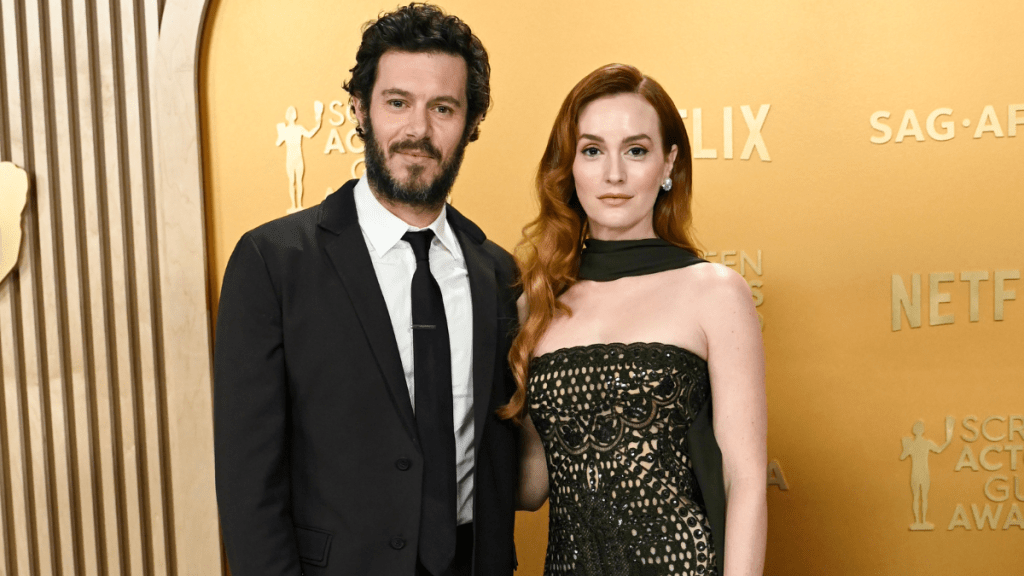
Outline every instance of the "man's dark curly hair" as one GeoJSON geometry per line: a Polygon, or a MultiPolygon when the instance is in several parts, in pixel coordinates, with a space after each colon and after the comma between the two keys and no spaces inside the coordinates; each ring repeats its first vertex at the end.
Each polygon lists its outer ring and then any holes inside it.
{"type": "MultiPolygon", "coordinates": [[[[480,40],[472,32],[468,25],[455,16],[445,14],[441,8],[430,4],[415,2],[382,16],[364,25],[361,43],[356,56],[356,64],[350,71],[353,77],[342,86],[353,97],[358,99],[368,111],[373,87],[376,80],[379,59],[386,51],[393,50],[417,53],[437,52],[461,56],[467,64],[467,98],[468,102],[467,129],[474,121],[483,119],[490,104],[490,89],[489,85],[490,67],[487,53],[480,40]]],[[[477,127],[467,140],[472,141],[478,139],[479,131],[477,127]]]]}

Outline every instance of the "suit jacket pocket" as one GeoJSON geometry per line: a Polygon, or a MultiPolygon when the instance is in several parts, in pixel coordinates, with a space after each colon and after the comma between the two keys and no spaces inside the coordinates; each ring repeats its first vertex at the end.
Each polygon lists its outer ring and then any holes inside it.
{"type": "Polygon", "coordinates": [[[327,565],[329,550],[332,538],[331,533],[321,530],[309,527],[295,526],[295,530],[300,558],[302,562],[316,566],[322,567],[327,565]]]}

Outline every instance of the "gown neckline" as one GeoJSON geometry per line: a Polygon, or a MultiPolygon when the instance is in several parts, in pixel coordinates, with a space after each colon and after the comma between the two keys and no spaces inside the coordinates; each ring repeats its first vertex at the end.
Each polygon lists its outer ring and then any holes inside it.
{"type": "Polygon", "coordinates": [[[655,342],[636,341],[627,343],[620,342],[602,343],[596,343],[564,347],[556,349],[534,357],[531,360],[531,364],[546,357],[561,353],[570,353],[587,351],[591,349],[598,349],[602,347],[630,349],[635,347],[650,346],[657,346],[672,349],[679,351],[700,361],[706,365],[707,361],[695,352],[684,347],[669,343],[655,342]]]}

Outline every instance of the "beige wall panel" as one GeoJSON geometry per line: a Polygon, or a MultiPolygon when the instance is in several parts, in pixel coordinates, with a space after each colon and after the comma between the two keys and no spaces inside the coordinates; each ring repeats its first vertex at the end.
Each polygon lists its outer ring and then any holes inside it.
{"type": "MultiPolygon", "coordinates": [[[[57,215],[60,206],[53,206],[52,200],[60,195],[52,188],[57,185],[50,158],[55,155],[46,149],[48,131],[54,128],[52,119],[48,118],[47,78],[42,74],[30,74],[30,95],[28,99],[33,135],[32,165],[34,169],[34,190],[39,230],[39,254],[42,320],[41,324],[44,371],[41,378],[42,403],[41,418],[46,424],[47,457],[52,459],[52,477],[49,489],[54,493],[47,511],[55,516],[56,532],[59,544],[57,555],[63,573],[74,573],[81,567],[77,557],[80,549],[74,523],[75,481],[72,470],[66,402],[68,394],[62,345],[63,333],[59,312],[64,306],[59,294],[57,247],[52,233],[58,228],[57,215]]],[[[37,3],[24,3],[28,51],[28,70],[46,70],[50,64],[41,35],[44,24],[37,3]]]]}
{"type": "MultiPolygon", "coordinates": [[[[30,374],[20,373],[15,342],[21,337],[13,320],[21,311],[13,296],[14,291],[30,284],[31,272],[22,268],[22,273],[13,273],[0,287],[0,345],[2,379],[3,420],[0,432],[6,442],[0,498],[4,503],[3,538],[5,552],[0,564],[6,574],[26,574],[34,570],[41,574],[52,574],[50,530],[45,514],[38,532],[33,529],[32,495],[33,479],[29,473],[32,440],[25,414],[29,400],[25,395],[32,393],[23,386],[30,375],[36,372],[34,364],[25,366],[30,374]],[[43,558],[36,559],[34,546],[37,542],[43,550],[43,558]]],[[[0,104],[6,107],[8,135],[11,147],[6,152],[17,165],[22,166],[26,163],[23,139],[21,79],[18,56],[20,35],[18,30],[16,9],[14,1],[5,1],[0,4],[3,29],[4,70],[0,71],[6,88],[7,101],[0,104]]],[[[22,323],[30,322],[25,346],[34,345],[34,319],[31,306],[22,323]]],[[[23,246],[19,262],[31,262],[30,246],[23,246]]],[[[22,231],[28,236],[31,232],[30,208],[25,219],[29,221],[22,231]]],[[[44,467],[32,476],[42,478],[46,471],[44,467]]],[[[43,482],[43,503],[47,495],[43,482]]],[[[24,305],[26,294],[21,294],[24,305]]],[[[26,244],[32,239],[25,237],[26,244]]]]}
{"type": "Polygon", "coordinates": [[[176,568],[178,574],[209,573],[221,564],[218,523],[214,489],[210,328],[205,277],[206,254],[198,127],[197,87],[200,38],[206,10],[206,2],[170,2],[164,7],[157,55],[151,69],[155,139],[161,144],[156,176],[156,207],[160,270],[166,394],[172,494],[174,498],[176,568]]]}
{"type": "Polygon", "coordinates": [[[39,418],[29,421],[33,470],[34,497],[36,504],[35,527],[40,574],[50,574],[55,570],[58,556],[55,515],[52,510],[53,493],[52,486],[52,468],[48,451],[48,421],[42,407],[46,405],[40,374],[43,359],[40,347],[40,324],[38,252],[38,224],[34,213],[28,213],[24,220],[25,240],[22,248],[20,274],[20,316],[22,332],[19,336],[24,373],[22,383],[32,413],[43,415],[39,418]]]}
{"type": "Polygon", "coordinates": [[[96,3],[101,112],[103,119],[103,152],[105,163],[105,193],[109,268],[110,340],[113,354],[113,385],[111,410],[115,435],[114,458],[116,473],[118,519],[120,527],[124,568],[128,574],[144,574],[145,561],[141,483],[138,467],[133,376],[132,334],[129,323],[131,306],[128,288],[128,276],[133,272],[125,252],[128,236],[123,216],[122,201],[124,192],[126,167],[121,164],[120,149],[122,142],[119,126],[123,121],[123,112],[119,104],[119,77],[114,73],[120,63],[115,56],[115,43],[121,36],[114,33],[111,2],[96,3]]]}
{"type": "MultiPolygon", "coordinates": [[[[6,409],[6,390],[0,385],[0,413],[5,419],[4,425],[0,425],[0,480],[0,524],[0,543],[5,547],[5,554],[0,557],[0,576],[7,576],[13,572],[8,566],[14,559],[10,554],[15,548],[8,543],[14,543],[13,526],[8,520],[11,513],[8,495],[10,485],[9,478],[9,455],[7,432],[5,428],[7,414],[6,409]]],[[[2,382],[5,374],[13,376],[14,367],[13,356],[13,346],[8,346],[12,360],[7,361],[6,356],[4,334],[0,332],[0,382],[2,382]]],[[[0,307],[10,302],[4,302],[5,295],[0,292],[0,307]]],[[[0,324],[0,329],[7,327],[0,324]]],[[[4,289],[0,286],[0,291],[4,289]]]]}
{"type": "Polygon", "coordinates": [[[61,553],[70,555],[72,551],[71,547],[62,552],[57,534],[58,512],[54,506],[53,486],[54,479],[49,437],[50,432],[48,406],[49,398],[38,382],[26,379],[20,384],[25,385],[25,411],[30,440],[30,452],[26,455],[27,465],[31,467],[32,503],[30,525],[34,540],[34,555],[39,574],[57,574],[60,569],[61,553]]]}
{"type": "MultiPolygon", "coordinates": [[[[0,425],[0,542],[5,548],[6,552],[13,550],[13,546],[9,547],[8,543],[13,541],[13,532],[14,526],[8,521],[10,504],[8,503],[9,479],[9,453],[7,431],[5,427],[7,418],[6,405],[6,388],[0,385],[0,414],[4,419],[4,423],[0,425]]],[[[15,374],[14,369],[15,363],[13,347],[13,334],[14,330],[7,330],[8,325],[0,322],[0,383],[4,382],[4,377],[13,378],[15,374]]],[[[8,576],[12,571],[7,567],[12,558],[6,553],[0,557],[0,576],[8,576]]],[[[9,294],[5,293],[6,287],[0,286],[0,318],[4,317],[2,307],[6,305],[13,305],[9,294]]],[[[1,147],[0,152],[4,152],[1,147]]]]}
{"type": "Polygon", "coordinates": [[[0,288],[0,372],[3,376],[3,436],[9,450],[0,466],[4,477],[2,508],[3,574],[201,574],[221,564],[213,496],[210,361],[195,100],[195,62],[204,4],[193,2],[83,2],[2,0],[4,131],[0,156],[29,169],[34,191],[19,268],[0,288]],[[168,124],[156,100],[181,111],[168,124]],[[161,147],[175,151],[169,168],[162,167],[161,147]],[[165,364],[164,342],[173,342],[172,365],[165,364]],[[173,26],[159,26],[160,10],[164,10],[173,26]],[[162,140],[155,137],[159,123],[165,123],[162,140]],[[175,268],[168,273],[162,263],[164,257],[175,268]],[[159,90],[175,92],[161,100],[159,90]],[[176,551],[174,541],[190,543],[176,551]],[[180,178],[190,168],[191,180],[180,178]]]}
{"type": "Polygon", "coordinates": [[[122,573],[118,522],[116,472],[114,464],[114,433],[111,410],[112,400],[107,331],[102,238],[103,230],[100,218],[97,143],[100,136],[96,123],[100,119],[94,115],[93,90],[98,79],[93,76],[91,65],[92,47],[89,42],[90,11],[95,11],[95,6],[83,2],[73,4],[74,46],[79,126],[79,147],[81,158],[82,217],[79,221],[84,228],[79,234],[85,245],[78,248],[84,252],[85,269],[88,273],[88,336],[90,365],[88,374],[92,383],[89,410],[95,417],[92,430],[92,444],[94,452],[92,463],[99,508],[97,512],[99,539],[103,560],[99,569],[105,574],[118,574],[122,573]]]}
{"type": "Polygon", "coordinates": [[[2,19],[2,37],[4,57],[4,69],[0,71],[6,90],[8,102],[3,103],[7,108],[7,119],[10,143],[10,150],[5,151],[10,154],[10,159],[18,166],[24,167],[24,149],[22,133],[23,128],[21,116],[20,71],[18,58],[19,50],[19,38],[15,5],[14,0],[2,0],[0,4],[0,19],[2,19]]]}
{"type": "MultiPolygon", "coordinates": [[[[24,470],[23,478],[12,477],[26,492],[20,515],[12,515],[14,535],[23,534],[30,540],[27,548],[13,547],[19,558],[8,558],[12,563],[12,574],[26,573],[24,563],[31,561],[34,574],[54,574],[57,553],[51,507],[51,469],[48,451],[46,415],[43,409],[46,403],[40,383],[40,367],[37,295],[38,251],[35,240],[37,233],[35,213],[30,196],[30,204],[23,217],[23,243],[19,257],[20,271],[7,279],[4,288],[12,295],[16,290],[19,298],[11,300],[12,314],[0,324],[9,343],[17,342],[17,346],[5,360],[12,362],[3,379],[5,390],[13,390],[19,401],[19,415],[28,414],[10,422],[19,426],[19,446],[7,455],[12,460],[5,463],[13,470],[24,470]]],[[[26,164],[25,136],[22,119],[24,98],[18,55],[26,49],[26,40],[18,29],[18,16],[14,2],[4,2],[2,6],[5,59],[4,77],[7,82],[6,112],[11,146],[9,158],[18,165],[26,164]]]]}
{"type": "Polygon", "coordinates": [[[139,465],[143,481],[144,516],[141,520],[148,533],[148,567],[158,575],[168,574],[167,512],[164,508],[164,490],[161,448],[161,410],[158,389],[163,374],[158,373],[155,331],[151,250],[147,200],[152,180],[150,150],[152,139],[142,131],[149,118],[143,118],[142,101],[148,99],[141,75],[145,69],[145,30],[139,26],[143,16],[133,0],[121,0],[121,43],[123,50],[125,77],[125,110],[127,121],[127,144],[129,163],[128,191],[131,210],[131,250],[134,273],[134,297],[136,352],[138,356],[136,390],[140,422],[138,434],[140,460],[139,465]]]}
{"type": "Polygon", "coordinates": [[[17,574],[29,574],[33,565],[30,526],[30,500],[28,494],[30,483],[25,465],[27,440],[23,433],[25,421],[22,405],[21,384],[17,368],[13,339],[13,333],[11,282],[7,281],[0,285],[0,325],[7,333],[0,335],[0,355],[2,355],[3,397],[4,406],[3,423],[4,430],[0,431],[6,438],[8,460],[3,463],[4,500],[9,499],[9,510],[4,510],[8,515],[4,520],[4,536],[5,556],[3,565],[8,566],[17,574]]]}
{"type": "Polygon", "coordinates": [[[48,417],[42,408],[47,404],[40,378],[41,356],[39,341],[41,333],[39,327],[38,247],[35,241],[38,226],[34,214],[25,219],[26,238],[22,250],[20,282],[22,336],[21,338],[24,373],[21,383],[24,388],[30,413],[40,417],[29,419],[33,490],[35,505],[34,529],[40,574],[55,574],[59,553],[56,540],[56,516],[52,507],[53,497],[52,482],[53,476],[47,440],[49,434],[48,417]]]}
{"type": "MultiPolygon", "coordinates": [[[[86,380],[88,371],[83,322],[84,311],[78,240],[78,224],[76,198],[81,192],[81,182],[75,168],[81,163],[73,154],[73,137],[78,115],[76,103],[71,101],[74,62],[67,62],[68,45],[74,38],[66,35],[62,1],[50,0],[48,6],[49,34],[49,53],[52,83],[52,112],[58,171],[54,186],[59,191],[58,204],[53,206],[53,221],[61,226],[57,236],[58,291],[63,305],[60,321],[65,332],[62,338],[66,394],[65,405],[69,437],[68,456],[77,501],[71,511],[80,543],[80,560],[79,573],[85,576],[98,576],[100,569],[97,534],[96,495],[93,479],[92,424],[89,408],[91,394],[86,380]]],[[[53,155],[55,151],[50,147],[48,154],[53,155]]]]}
{"type": "Polygon", "coordinates": [[[145,59],[143,31],[138,26],[141,17],[133,0],[120,0],[121,41],[124,66],[124,94],[129,171],[127,201],[130,205],[131,233],[131,261],[134,272],[133,309],[135,316],[136,376],[136,397],[138,413],[137,434],[139,463],[144,498],[142,523],[148,533],[148,568],[160,576],[167,573],[167,547],[160,449],[159,410],[156,398],[157,375],[150,270],[150,247],[148,239],[147,204],[149,169],[148,149],[150,142],[142,132],[143,122],[142,100],[146,97],[139,74],[144,68],[140,58],[145,59]]]}

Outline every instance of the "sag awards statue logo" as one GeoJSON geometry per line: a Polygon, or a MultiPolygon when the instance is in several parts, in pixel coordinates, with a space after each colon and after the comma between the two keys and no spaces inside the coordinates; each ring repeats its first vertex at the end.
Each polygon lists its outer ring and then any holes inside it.
{"type": "MultiPolygon", "coordinates": [[[[312,140],[321,130],[325,108],[323,101],[315,100],[313,104],[316,123],[311,129],[297,123],[298,113],[294,106],[289,106],[285,113],[285,122],[276,123],[277,135],[276,146],[285,145],[285,169],[288,181],[290,205],[286,213],[291,214],[304,209],[303,202],[303,180],[305,173],[304,140],[312,140]]],[[[332,100],[326,110],[331,116],[328,120],[330,127],[323,150],[324,155],[330,157],[349,154],[361,155],[352,160],[349,170],[352,178],[359,178],[365,169],[363,154],[365,147],[356,143],[357,135],[356,124],[351,107],[346,108],[341,100],[332,100]],[[341,127],[347,123],[354,126],[342,137],[341,127]]],[[[335,188],[328,187],[325,192],[325,197],[334,192],[335,188]]]]}
{"type": "Polygon", "coordinates": [[[4,280],[14,267],[17,262],[22,239],[22,229],[21,225],[22,215],[27,202],[29,183],[27,173],[10,162],[0,162],[0,283],[4,280]]]}
{"type": "Polygon", "coordinates": [[[307,129],[301,125],[296,124],[297,112],[294,106],[288,106],[285,115],[285,123],[277,123],[277,140],[275,146],[281,146],[282,142],[286,147],[286,172],[288,177],[291,206],[286,213],[291,214],[303,209],[302,202],[303,188],[302,181],[304,173],[304,163],[302,151],[302,138],[310,139],[319,131],[322,124],[324,105],[321,101],[314,101],[314,108],[316,119],[316,125],[311,129],[307,129]]]}
{"type": "Polygon", "coordinates": [[[931,482],[928,461],[930,453],[940,453],[948,447],[952,440],[955,420],[952,416],[946,418],[946,441],[941,447],[937,445],[933,441],[923,437],[924,429],[923,421],[917,421],[912,428],[913,437],[903,437],[902,442],[903,449],[900,460],[911,459],[911,487],[913,498],[913,509],[915,520],[910,526],[910,531],[934,530],[934,524],[926,520],[928,505],[928,494],[931,482]]]}
{"type": "MultiPolygon", "coordinates": [[[[1021,509],[1024,498],[1024,476],[1021,472],[1024,452],[1024,414],[993,414],[983,418],[973,415],[964,416],[959,422],[959,435],[956,417],[947,416],[945,420],[945,442],[940,446],[924,436],[925,426],[923,421],[916,421],[911,429],[913,436],[903,436],[900,460],[911,460],[911,490],[914,521],[910,526],[911,531],[932,531],[937,527],[927,519],[929,490],[938,478],[940,484],[951,479],[952,475],[965,474],[977,480],[973,503],[958,502],[953,508],[941,511],[942,517],[949,517],[946,530],[951,532],[968,531],[1024,530],[1024,514],[1021,509]],[[962,442],[961,452],[950,469],[945,465],[929,467],[929,456],[944,452],[956,438],[962,442]],[[933,476],[932,470],[940,472],[933,476]]],[[[951,463],[953,459],[942,457],[941,461],[951,463]]]]}

